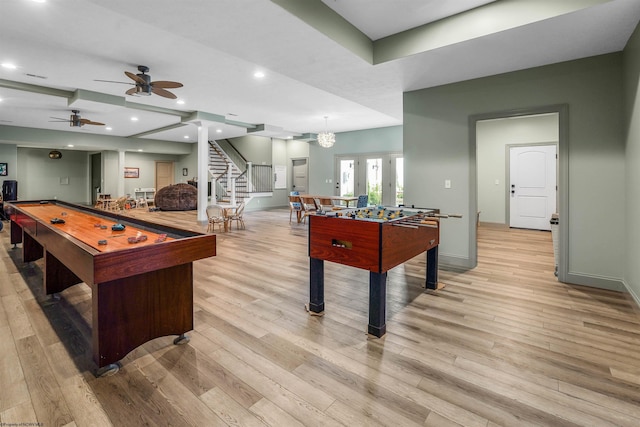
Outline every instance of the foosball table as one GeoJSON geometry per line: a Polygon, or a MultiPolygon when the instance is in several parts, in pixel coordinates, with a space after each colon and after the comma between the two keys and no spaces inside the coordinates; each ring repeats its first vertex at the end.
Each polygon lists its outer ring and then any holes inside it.
{"type": "Polygon", "coordinates": [[[386,288],[387,272],[392,268],[426,251],[426,277],[425,288],[430,289],[438,289],[438,255],[440,216],[439,211],[434,209],[408,209],[379,207],[339,211],[309,216],[310,297],[310,301],[307,308],[311,315],[321,315],[324,311],[324,260],[364,269],[369,271],[369,316],[368,333],[381,338],[386,333],[386,288]]]}

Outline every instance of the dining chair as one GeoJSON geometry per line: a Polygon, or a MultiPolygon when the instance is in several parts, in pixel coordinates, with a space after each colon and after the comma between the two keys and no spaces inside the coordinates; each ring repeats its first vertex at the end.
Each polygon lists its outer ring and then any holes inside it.
{"type": "Polygon", "coordinates": [[[224,216],[223,208],[218,205],[211,205],[206,207],[206,212],[208,220],[208,225],[207,232],[215,232],[215,227],[217,223],[219,229],[223,228],[226,229],[226,219],[224,216]]]}
{"type": "Polygon", "coordinates": [[[300,222],[301,218],[301,213],[303,210],[302,204],[298,195],[290,195],[289,197],[290,215],[290,222],[291,224],[292,216],[293,212],[296,212],[297,217],[297,221],[300,222]]]}
{"type": "Polygon", "coordinates": [[[316,201],[314,197],[308,196],[300,196],[304,213],[302,220],[302,222],[306,222],[306,217],[317,212],[319,208],[316,201]]]}
{"type": "Polygon", "coordinates": [[[240,229],[240,227],[245,230],[245,224],[243,220],[243,214],[245,206],[245,202],[241,202],[236,208],[234,212],[227,218],[229,222],[229,229],[231,226],[231,224],[234,220],[236,223],[236,229],[240,229]]]}
{"type": "Polygon", "coordinates": [[[319,197],[317,201],[319,205],[321,210],[328,211],[329,211],[333,210],[335,206],[334,203],[333,199],[330,197],[319,197]]]}
{"type": "Polygon", "coordinates": [[[126,196],[122,196],[113,201],[109,203],[110,210],[117,211],[121,211],[125,209],[127,198],[126,196]]]}

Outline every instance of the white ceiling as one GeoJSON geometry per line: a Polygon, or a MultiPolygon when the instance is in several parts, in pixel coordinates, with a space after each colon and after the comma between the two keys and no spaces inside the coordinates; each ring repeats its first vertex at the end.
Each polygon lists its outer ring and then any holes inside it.
{"type": "Polygon", "coordinates": [[[17,69],[0,68],[0,143],[5,125],[83,133],[129,136],[150,132],[145,138],[185,142],[197,141],[197,126],[190,124],[164,131],[153,131],[182,124],[194,110],[210,125],[210,138],[226,138],[244,135],[252,125],[264,125],[266,136],[284,137],[295,134],[316,133],[325,129],[325,115],[330,130],[340,132],[402,124],[402,92],[622,50],[640,19],[640,0],[574,0],[562,3],[564,12],[556,0],[305,0],[305,5],[316,3],[318,15],[304,11],[297,17],[278,4],[287,0],[135,0],[47,0],[43,4],[32,0],[2,0],[0,4],[0,63],[16,63],[17,69]],[[337,42],[333,32],[348,28],[347,21],[371,40],[388,41],[402,47],[407,42],[394,38],[397,33],[426,24],[431,38],[425,46],[374,65],[353,52],[343,40],[337,42]],[[152,79],[181,81],[185,87],[172,90],[185,105],[154,95],[147,97],[124,96],[124,92],[133,86],[94,80],[130,81],[123,71],[135,72],[138,64],[149,66],[152,79]],[[107,124],[112,130],[99,126],[72,127],[51,121],[50,117],[68,117],[73,109],[79,109],[82,117],[107,124]],[[344,24],[329,19],[318,23],[318,16],[331,18],[332,10],[344,17],[344,24]],[[257,70],[266,73],[262,80],[252,77],[257,70]],[[77,90],[78,99],[70,103],[67,98],[77,90]],[[107,103],[99,94],[112,95],[107,103]],[[462,24],[470,27],[469,32],[460,30],[462,24]],[[64,91],[52,95],[49,88],[64,91]]]}

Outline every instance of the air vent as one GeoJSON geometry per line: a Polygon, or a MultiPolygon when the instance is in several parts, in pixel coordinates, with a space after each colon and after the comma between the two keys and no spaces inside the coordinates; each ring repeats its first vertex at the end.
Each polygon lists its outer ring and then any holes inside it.
{"type": "Polygon", "coordinates": [[[47,77],[45,76],[37,75],[29,73],[25,73],[25,75],[31,77],[41,79],[47,79],[47,77]]]}

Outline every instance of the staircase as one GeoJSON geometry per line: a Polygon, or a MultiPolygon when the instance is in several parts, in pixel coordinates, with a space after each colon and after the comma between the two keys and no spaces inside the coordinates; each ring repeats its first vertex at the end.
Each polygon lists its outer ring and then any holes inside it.
{"type": "Polygon", "coordinates": [[[271,165],[254,165],[243,157],[228,140],[209,141],[209,153],[208,170],[212,177],[212,197],[215,192],[216,202],[225,203],[243,201],[247,204],[253,197],[271,195],[273,190],[271,165]]]}

